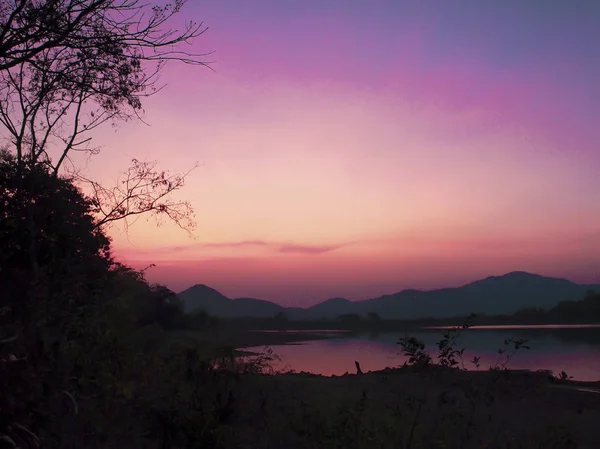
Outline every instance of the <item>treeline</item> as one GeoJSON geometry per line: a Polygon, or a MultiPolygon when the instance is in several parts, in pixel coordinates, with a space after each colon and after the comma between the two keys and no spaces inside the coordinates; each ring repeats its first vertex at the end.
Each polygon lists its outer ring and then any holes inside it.
{"type": "Polygon", "coordinates": [[[122,447],[135,448],[218,447],[222,429],[230,419],[237,381],[224,366],[214,352],[197,342],[167,338],[172,329],[211,329],[213,322],[205,314],[185,315],[177,296],[166,287],[148,283],[143,274],[114,260],[106,226],[144,215],[171,220],[188,231],[194,223],[190,204],[170,196],[182,187],[186,175],[170,175],[154,164],[135,160],[113,187],[84,178],[81,169],[74,164],[73,153],[95,156],[100,149],[91,145],[91,131],[108,122],[140,117],[143,98],[161,89],[154,83],[167,60],[203,65],[198,55],[178,50],[180,45],[202,34],[203,26],[190,22],[178,30],[167,24],[182,8],[182,0],[158,8],[138,1],[123,2],[82,0],[48,1],[17,0],[0,5],[0,131],[4,147],[0,147],[0,448],[79,448],[122,447]]]}
{"type": "MultiPolygon", "coordinates": [[[[380,332],[431,326],[460,325],[464,320],[464,316],[441,318],[428,318],[404,320],[400,319],[385,319],[375,313],[370,313],[365,316],[354,314],[346,314],[333,318],[324,318],[317,320],[289,320],[284,313],[280,313],[270,318],[246,318],[222,319],[221,327],[242,330],[260,329],[265,330],[349,330],[359,332],[376,331],[380,332]]],[[[472,325],[494,325],[529,324],[533,325],[550,324],[600,324],[600,293],[589,291],[585,298],[579,301],[565,301],[548,310],[537,308],[528,308],[522,309],[511,315],[493,315],[477,314],[472,320],[472,325]]]]}
{"type": "Polygon", "coordinates": [[[522,309],[511,315],[492,316],[479,318],[480,321],[484,321],[488,324],[596,324],[600,324],[600,293],[589,291],[585,298],[579,301],[565,301],[561,302],[552,308],[548,310],[537,308],[528,308],[522,309]]]}
{"type": "Polygon", "coordinates": [[[212,376],[215,368],[215,351],[193,342],[172,341],[167,330],[182,329],[211,330],[215,320],[202,313],[186,316],[176,295],[166,287],[146,282],[143,271],[136,271],[115,261],[110,252],[110,241],[91,213],[92,203],[70,180],[53,175],[43,166],[25,167],[18,173],[15,158],[7,152],[0,152],[0,390],[0,438],[10,443],[7,447],[168,447],[182,441],[196,441],[202,448],[217,445],[217,430],[225,421],[216,415],[224,408],[233,380],[223,374],[212,376]],[[21,225],[29,216],[35,227],[21,225]]]}

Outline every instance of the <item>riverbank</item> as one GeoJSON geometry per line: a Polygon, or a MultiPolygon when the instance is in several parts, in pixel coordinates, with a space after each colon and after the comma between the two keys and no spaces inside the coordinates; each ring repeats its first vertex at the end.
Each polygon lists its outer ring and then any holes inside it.
{"type": "MultiPolygon", "coordinates": [[[[600,403],[598,394],[600,382],[560,381],[543,372],[519,371],[462,371],[433,366],[423,369],[412,367],[391,369],[329,377],[308,373],[248,374],[253,371],[251,358],[249,367],[238,369],[230,377],[226,372],[212,377],[214,384],[208,389],[204,379],[199,385],[200,391],[214,396],[215,416],[228,416],[212,424],[222,447],[279,449],[283,448],[355,448],[466,449],[571,448],[597,449],[600,445],[600,403]]],[[[204,344],[209,348],[222,348],[225,343],[242,347],[287,343],[291,344],[308,339],[342,337],[338,332],[210,332],[177,335],[204,344]]],[[[248,358],[241,358],[239,363],[248,363],[248,358]]]]}
{"type": "Polygon", "coordinates": [[[243,352],[244,348],[255,347],[262,347],[279,345],[300,343],[310,341],[342,338],[357,334],[352,331],[309,331],[305,332],[287,331],[277,331],[275,332],[256,330],[212,329],[202,331],[170,331],[166,333],[170,342],[177,341],[192,341],[197,344],[211,348],[232,349],[237,349],[238,354],[243,352]]]}
{"type": "MultiPolygon", "coordinates": [[[[403,320],[385,319],[368,319],[356,316],[355,317],[342,319],[298,320],[282,320],[274,318],[235,318],[221,319],[220,324],[221,329],[238,331],[265,330],[282,331],[286,330],[301,331],[330,330],[364,332],[389,332],[398,330],[461,326],[467,321],[467,317],[432,318],[403,320]]],[[[586,327],[593,326],[600,326],[600,322],[595,316],[591,316],[584,320],[562,320],[548,317],[548,319],[508,316],[491,316],[479,315],[468,318],[469,326],[488,327],[494,326],[515,327],[548,327],[563,326],[567,327],[580,326],[586,327]]]]}
{"type": "MultiPolygon", "coordinates": [[[[399,365],[405,361],[401,348],[396,344],[399,338],[406,335],[415,336],[426,344],[426,348],[436,359],[438,342],[443,338],[443,329],[402,329],[381,334],[352,331],[317,330],[257,331],[212,330],[203,332],[175,332],[168,335],[182,335],[207,349],[221,348],[225,353],[243,355],[259,352],[268,347],[281,358],[275,362],[276,367],[310,371],[318,374],[337,375],[354,370],[354,360],[360,360],[364,370],[376,370],[399,365]]],[[[600,343],[598,328],[567,328],[501,329],[495,327],[468,329],[456,343],[457,349],[466,348],[464,363],[467,368],[476,369],[471,361],[474,356],[480,356],[480,365],[483,370],[497,363],[499,349],[512,351],[511,347],[505,347],[505,339],[527,340],[531,350],[521,350],[515,360],[511,362],[510,367],[522,369],[551,369],[557,374],[563,371],[579,380],[599,380],[595,370],[600,368],[597,350],[592,349],[600,343]]]]}
{"type": "MultiPolygon", "coordinates": [[[[589,449],[600,447],[600,403],[598,396],[576,389],[580,387],[593,388],[589,383],[553,381],[547,374],[516,371],[489,372],[469,372],[432,367],[428,369],[402,368],[367,373],[327,377],[303,373],[268,376],[256,375],[241,376],[239,395],[239,410],[243,411],[227,436],[227,447],[298,448],[394,448],[398,447],[415,448],[546,448],[565,449],[575,447],[589,449]]],[[[600,382],[592,386],[600,389],[600,382]]]]}

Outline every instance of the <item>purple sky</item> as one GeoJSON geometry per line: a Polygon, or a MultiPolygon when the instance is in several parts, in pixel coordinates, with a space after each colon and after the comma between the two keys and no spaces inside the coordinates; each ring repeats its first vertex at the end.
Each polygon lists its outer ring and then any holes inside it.
{"type": "Polygon", "coordinates": [[[230,296],[253,296],[301,306],[334,295],[357,299],[410,287],[425,288],[455,285],[492,274],[524,270],[586,282],[600,282],[600,1],[428,1],[224,0],[188,2],[181,15],[205,23],[210,29],[193,47],[199,51],[215,50],[213,71],[174,64],[164,71],[165,90],[147,101],[145,120],[153,126],[130,123],[100,131],[95,139],[105,150],[89,167],[99,179],[114,179],[117,167],[132,158],[158,159],[164,167],[183,171],[197,160],[203,164],[191,177],[182,195],[195,205],[199,224],[195,241],[173,226],[155,227],[153,221],[136,223],[126,236],[121,228],[111,229],[118,257],[137,266],[156,262],[148,277],[178,290],[197,283],[209,284],[230,296]]]}

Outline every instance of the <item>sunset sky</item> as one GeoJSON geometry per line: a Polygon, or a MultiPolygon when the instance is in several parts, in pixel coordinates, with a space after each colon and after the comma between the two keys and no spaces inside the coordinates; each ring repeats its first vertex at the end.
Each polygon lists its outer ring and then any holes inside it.
{"type": "Polygon", "coordinates": [[[140,220],[125,233],[122,227],[110,228],[117,258],[138,268],[155,262],[147,277],[177,291],[202,282],[231,297],[250,296],[301,307],[336,295],[358,300],[408,288],[455,286],[490,275],[520,270],[567,278],[579,282],[600,282],[600,20],[600,2],[557,0],[454,1],[344,0],[193,0],[185,6],[180,17],[204,22],[210,28],[191,48],[202,53],[214,50],[214,70],[173,64],[163,72],[164,90],[145,102],[145,124],[132,122],[102,129],[94,137],[103,152],[89,163],[89,173],[99,180],[112,181],[132,157],[157,161],[175,173],[200,163],[178,196],[192,201],[199,224],[193,240],[175,226],[140,220]]]}

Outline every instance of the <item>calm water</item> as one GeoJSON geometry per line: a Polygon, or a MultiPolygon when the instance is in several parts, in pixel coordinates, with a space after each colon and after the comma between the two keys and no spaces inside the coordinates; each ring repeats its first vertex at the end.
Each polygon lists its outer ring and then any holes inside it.
{"type": "MultiPolygon", "coordinates": [[[[527,344],[531,349],[521,349],[513,357],[508,367],[515,369],[550,369],[556,374],[563,370],[576,380],[593,381],[600,381],[600,326],[491,326],[473,328],[465,331],[459,340],[458,347],[466,348],[464,357],[466,369],[476,369],[469,361],[475,356],[480,356],[480,369],[487,369],[498,360],[498,349],[504,347],[504,341],[509,338],[523,338],[528,340],[527,344]]],[[[406,335],[404,332],[386,333],[351,335],[330,339],[283,345],[275,345],[270,348],[283,359],[277,367],[328,375],[341,375],[346,372],[355,373],[354,360],[358,361],[363,371],[377,370],[402,365],[405,360],[400,348],[396,343],[400,337],[406,335]]],[[[437,355],[436,343],[440,338],[441,329],[423,329],[417,331],[411,330],[410,335],[422,340],[432,355],[437,355]]],[[[259,350],[263,348],[257,347],[248,350],[259,350]]]]}

